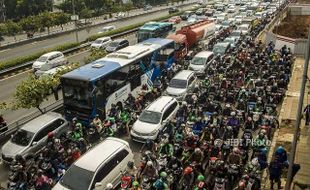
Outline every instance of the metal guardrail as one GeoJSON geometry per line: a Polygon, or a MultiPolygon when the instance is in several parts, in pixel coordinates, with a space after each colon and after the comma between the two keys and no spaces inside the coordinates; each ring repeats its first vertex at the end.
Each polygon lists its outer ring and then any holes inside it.
{"type": "MultiPolygon", "coordinates": [[[[35,61],[30,61],[25,63],[24,63],[20,65],[14,66],[6,69],[0,70],[0,77],[2,77],[14,72],[20,70],[30,67],[34,62],[35,61]]],[[[77,47],[71,48],[67,50],[63,51],[63,52],[65,55],[79,50],[87,47],[91,45],[92,42],[86,42],[77,47]]],[[[136,28],[131,30],[130,30],[116,34],[112,35],[111,38],[114,39],[124,36],[129,34],[134,33],[138,31],[138,28],[136,28]]]]}
{"type": "MultiPolygon", "coordinates": [[[[153,10],[145,11],[139,14],[127,16],[128,17],[117,18],[113,17],[103,21],[104,22],[99,22],[94,24],[82,26],[83,27],[64,29],[66,30],[59,30],[48,33],[39,34],[30,39],[21,39],[17,41],[12,43],[8,43],[2,42],[2,46],[0,42],[0,49],[8,48],[18,46],[16,45],[21,45],[35,41],[57,36],[73,32],[76,30],[78,31],[83,30],[89,27],[94,27],[110,23],[116,21],[125,20],[143,15],[152,13],[156,13],[162,11],[167,10],[170,8],[168,7],[157,10],[153,10]]],[[[190,1],[191,2],[186,2],[183,4],[174,5],[174,6],[179,7],[187,6],[193,4],[197,3],[196,2],[190,1]]],[[[166,6],[165,4],[161,6],[166,6]]]]}
{"type": "MultiPolygon", "coordinates": [[[[8,130],[2,133],[0,133],[0,143],[1,143],[7,140],[11,135],[12,134],[20,128],[20,127],[34,118],[39,116],[43,114],[38,110],[31,113],[12,123],[11,123],[7,126],[8,128],[8,130]]],[[[61,99],[57,101],[42,108],[41,109],[44,113],[62,108],[63,100],[61,99]]]]}

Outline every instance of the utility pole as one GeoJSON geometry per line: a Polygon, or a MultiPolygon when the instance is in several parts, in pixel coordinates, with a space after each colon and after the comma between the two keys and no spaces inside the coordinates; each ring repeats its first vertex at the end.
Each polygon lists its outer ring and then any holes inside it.
{"type": "Polygon", "coordinates": [[[79,42],[78,34],[77,25],[78,16],[76,15],[75,8],[75,0],[72,0],[72,4],[73,14],[71,18],[71,20],[74,20],[74,24],[75,34],[76,42],[79,42]]]}
{"type": "Polygon", "coordinates": [[[0,0],[0,21],[4,22],[5,20],[6,22],[6,9],[5,5],[4,0],[0,0]]]}
{"type": "Polygon", "coordinates": [[[302,77],[302,82],[300,92],[298,107],[297,113],[296,120],[293,142],[292,143],[292,148],[290,154],[289,162],[289,166],[287,178],[286,183],[285,190],[290,190],[291,185],[293,176],[293,169],[296,151],[297,144],[300,128],[301,118],[302,114],[303,100],[304,100],[305,88],[308,77],[307,78],[307,73],[309,64],[310,44],[310,29],[309,27],[308,39],[306,53],[305,61],[304,66],[304,71],[302,77]]]}

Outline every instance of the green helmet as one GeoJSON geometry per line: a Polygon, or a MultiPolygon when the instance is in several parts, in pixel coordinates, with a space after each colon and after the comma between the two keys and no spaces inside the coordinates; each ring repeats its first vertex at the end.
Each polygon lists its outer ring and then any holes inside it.
{"type": "Polygon", "coordinates": [[[197,180],[201,182],[205,180],[205,177],[203,175],[199,175],[197,178],[197,180]]]}
{"type": "Polygon", "coordinates": [[[82,127],[82,124],[81,123],[76,123],[76,127],[80,127],[78,128],[82,127]]]}
{"type": "Polygon", "coordinates": [[[132,184],[133,187],[138,187],[139,186],[139,182],[138,181],[134,181],[132,184]]]}
{"type": "Polygon", "coordinates": [[[163,171],[163,172],[160,173],[160,177],[165,178],[167,177],[167,173],[163,171]]]}

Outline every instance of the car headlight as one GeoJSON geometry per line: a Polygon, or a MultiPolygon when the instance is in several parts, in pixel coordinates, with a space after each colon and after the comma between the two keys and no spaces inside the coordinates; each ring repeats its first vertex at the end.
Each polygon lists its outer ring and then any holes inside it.
{"type": "Polygon", "coordinates": [[[157,130],[152,131],[149,135],[152,136],[156,135],[157,134],[157,130]]]}

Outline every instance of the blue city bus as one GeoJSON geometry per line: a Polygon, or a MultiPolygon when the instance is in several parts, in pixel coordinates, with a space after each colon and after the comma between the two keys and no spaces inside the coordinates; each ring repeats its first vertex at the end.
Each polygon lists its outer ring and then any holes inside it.
{"type": "Polygon", "coordinates": [[[155,79],[163,74],[164,71],[170,67],[174,62],[175,43],[171,39],[151,38],[141,43],[121,49],[116,52],[109,54],[105,57],[83,66],[63,75],[61,78],[61,82],[64,102],[64,111],[65,117],[69,120],[75,117],[88,124],[94,117],[97,113],[101,118],[105,118],[112,104],[122,104],[127,98],[129,93],[132,93],[136,97],[144,84],[151,88],[155,79]]]}
{"type": "Polygon", "coordinates": [[[148,22],[139,28],[137,36],[138,40],[138,42],[141,42],[146,40],[150,38],[164,38],[168,36],[169,32],[173,30],[173,24],[168,22],[148,22]]]}

